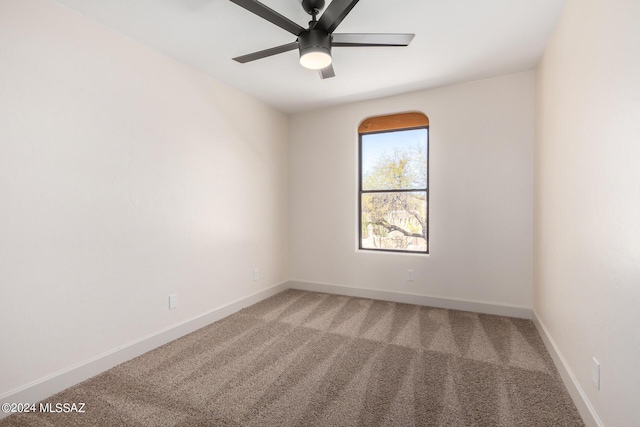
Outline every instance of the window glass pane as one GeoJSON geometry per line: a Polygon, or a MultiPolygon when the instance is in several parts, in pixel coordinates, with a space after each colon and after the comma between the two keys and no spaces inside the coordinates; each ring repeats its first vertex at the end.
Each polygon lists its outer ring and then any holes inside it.
{"type": "Polygon", "coordinates": [[[361,195],[361,237],[361,249],[379,249],[427,252],[426,234],[427,206],[427,192],[420,192],[401,192],[367,193],[361,195]]]}
{"type": "Polygon", "coordinates": [[[422,128],[411,130],[387,132],[361,135],[362,174],[362,190],[427,189],[427,129],[422,128]]]}

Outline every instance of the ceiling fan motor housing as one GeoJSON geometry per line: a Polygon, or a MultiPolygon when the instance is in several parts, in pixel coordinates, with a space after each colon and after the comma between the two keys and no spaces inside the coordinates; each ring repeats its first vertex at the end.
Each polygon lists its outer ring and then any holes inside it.
{"type": "Polygon", "coordinates": [[[331,35],[321,30],[312,29],[303,32],[299,35],[298,39],[300,55],[310,52],[323,52],[331,56],[331,35]]]}

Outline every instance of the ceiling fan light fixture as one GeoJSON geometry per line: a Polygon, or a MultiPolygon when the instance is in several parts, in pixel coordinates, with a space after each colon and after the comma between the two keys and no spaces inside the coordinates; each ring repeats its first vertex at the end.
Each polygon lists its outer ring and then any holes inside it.
{"type": "Polygon", "coordinates": [[[301,53],[300,60],[300,64],[304,67],[309,69],[316,70],[322,69],[328,67],[332,62],[332,58],[330,52],[320,48],[309,48],[301,53]]]}
{"type": "Polygon", "coordinates": [[[316,70],[322,69],[327,67],[332,63],[331,50],[331,37],[328,33],[319,30],[311,29],[300,34],[298,40],[300,55],[300,64],[306,68],[316,70]]]}

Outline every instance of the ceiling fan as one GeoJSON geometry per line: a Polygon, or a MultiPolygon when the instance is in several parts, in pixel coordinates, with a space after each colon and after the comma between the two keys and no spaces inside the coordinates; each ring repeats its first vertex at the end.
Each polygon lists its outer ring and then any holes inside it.
{"type": "Polygon", "coordinates": [[[237,62],[244,63],[293,50],[299,49],[300,59],[300,64],[306,68],[318,70],[319,74],[322,79],[334,77],[335,73],[332,64],[331,47],[369,47],[392,46],[408,46],[415,34],[381,33],[333,33],[338,26],[359,0],[333,0],[318,20],[318,15],[325,5],[325,0],[300,0],[303,8],[312,18],[307,29],[304,28],[256,0],[230,0],[230,1],[287,31],[297,36],[297,40],[291,43],[233,58],[237,62]]]}

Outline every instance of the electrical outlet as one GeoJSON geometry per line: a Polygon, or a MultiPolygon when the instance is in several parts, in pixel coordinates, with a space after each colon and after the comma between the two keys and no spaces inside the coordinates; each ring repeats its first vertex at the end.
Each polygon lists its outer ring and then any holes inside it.
{"type": "Polygon", "coordinates": [[[173,294],[169,296],[169,309],[175,309],[177,306],[177,294],[173,294]]]}
{"type": "Polygon", "coordinates": [[[258,269],[254,269],[253,274],[253,281],[258,281],[259,279],[259,271],[258,269]]]}
{"type": "Polygon", "coordinates": [[[409,281],[414,281],[414,270],[410,269],[409,268],[406,272],[406,280],[409,281]]]}
{"type": "Polygon", "coordinates": [[[594,356],[592,359],[592,379],[594,383],[596,386],[597,390],[600,390],[600,364],[597,359],[594,356]]]}

